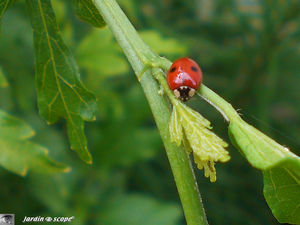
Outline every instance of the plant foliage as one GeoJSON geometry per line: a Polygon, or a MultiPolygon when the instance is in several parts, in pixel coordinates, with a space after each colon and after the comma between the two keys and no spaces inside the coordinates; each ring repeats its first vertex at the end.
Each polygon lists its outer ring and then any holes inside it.
{"type": "Polygon", "coordinates": [[[64,172],[68,172],[70,168],[62,164],[55,161],[48,156],[48,150],[41,146],[28,140],[27,139],[33,136],[36,133],[28,125],[19,119],[12,116],[1,110],[0,111],[0,152],[1,156],[0,161],[0,165],[7,169],[20,175],[25,176],[29,170],[36,172],[43,173],[64,172]]]}
{"type": "Polygon", "coordinates": [[[49,0],[44,1],[38,0],[28,0],[27,3],[31,17],[31,21],[33,30],[35,53],[35,58],[36,76],[38,96],[38,103],[41,116],[46,119],[48,123],[55,123],[61,117],[65,118],[67,122],[68,132],[71,148],[77,152],[81,159],[88,163],[92,163],[92,158],[88,150],[86,138],[84,134],[84,120],[90,121],[95,119],[96,102],[95,98],[83,85],[81,81],[77,66],[72,55],[64,43],[59,33],[58,27],[55,21],[55,16],[53,12],[51,4],[49,0]]]}
{"type": "MultiPolygon", "coordinates": [[[[76,224],[128,223],[133,224],[143,224],[146,220],[154,224],[183,224],[183,216],[174,182],[150,111],[143,94],[122,52],[108,29],[95,29],[105,25],[99,13],[95,9],[92,1],[86,1],[36,0],[18,1],[10,0],[0,0],[0,18],[1,22],[0,47],[0,159],[1,199],[0,212],[14,212],[18,221],[22,221],[25,215],[75,215],[76,224]],[[87,138],[94,163],[90,166],[84,165],[68,151],[66,132],[72,147],[89,163],[91,157],[87,150],[87,138]],[[67,171],[68,167],[51,159],[58,159],[73,167],[70,173],[54,173],[67,171]],[[86,138],[84,134],[84,121],[93,120],[97,115],[97,121],[86,125],[86,138]],[[27,171],[33,171],[25,179],[14,174],[22,175],[27,171]],[[85,87],[93,91],[99,100],[96,107],[94,96],[85,87]],[[38,115],[38,110],[47,123],[56,123],[49,127],[38,115]],[[61,117],[67,121],[67,132],[64,123],[60,122],[61,117]],[[80,76],[74,58],[76,58],[81,71],[80,76]],[[54,100],[60,85],[62,92],[54,100]],[[34,46],[29,20],[33,28],[34,46]],[[43,73],[48,82],[43,85],[43,73]],[[46,176],[38,173],[51,173],[46,176]],[[73,113],[68,116],[67,109],[73,113]],[[52,108],[48,107],[53,99],[52,108]]],[[[300,3],[296,0],[281,1],[277,0],[209,0],[190,1],[172,0],[151,1],[147,0],[118,0],[145,42],[159,54],[173,60],[184,55],[194,58],[204,71],[204,83],[230,102],[234,106],[242,109],[245,119],[270,137],[299,153],[299,86],[300,35],[299,24],[300,3]]],[[[262,184],[258,172],[248,165],[231,145],[227,148],[231,156],[230,162],[218,168],[218,181],[212,184],[202,177],[201,173],[196,173],[210,224],[279,224],[272,214],[282,223],[299,224],[299,159],[261,133],[243,124],[231,123],[229,132],[233,141],[251,165],[262,170],[264,179],[264,197],[261,191],[262,184]],[[250,137],[245,130],[250,129],[254,136],[250,137]],[[255,139],[256,145],[248,144],[255,139]]],[[[226,140],[226,131],[224,121],[217,113],[197,98],[193,98],[189,104],[212,122],[218,135],[226,140]]]]}
{"type": "Polygon", "coordinates": [[[288,148],[282,146],[267,136],[240,119],[231,121],[229,127],[229,134],[233,143],[247,159],[251,165],[263,171],[264,181],[264,195],[273,213],[278,220],[283,223],[287,222],[288,223],[296,224],[300,223],[300,209],[299,205],[300,181],[300,158],[291,152],[290,152],[288,148]]]}

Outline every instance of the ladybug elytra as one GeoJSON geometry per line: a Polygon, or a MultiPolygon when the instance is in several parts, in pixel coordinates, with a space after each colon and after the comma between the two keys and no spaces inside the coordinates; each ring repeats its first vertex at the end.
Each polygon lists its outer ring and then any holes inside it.
{"type": "Polygon", "coordinates": [[[195,93],[197,89],[198,89],[202,82],[202,72],[200,68],[196,62],[189,58],[185,57],[177,60],[172,64],[167,74],[167,81],[170,89],[173,90],[175,97],[181,100],[182,101],[186,101],[190,99],[195,93]]]}

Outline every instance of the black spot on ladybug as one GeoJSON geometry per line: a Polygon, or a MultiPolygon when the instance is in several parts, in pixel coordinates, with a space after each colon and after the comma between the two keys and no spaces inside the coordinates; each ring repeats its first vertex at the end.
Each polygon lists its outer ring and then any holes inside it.
{"type": "Polygon", "coordinates": [[[171,68],[170,72],[174,72],[176,69],[176,67],[172,67],[174,68],[171,68]]]}
{"type": "Polygon", "coordinates": [[[192,71],[197,72],[198,70],[196,67],[192,66],[191,69],[192,71]]]}

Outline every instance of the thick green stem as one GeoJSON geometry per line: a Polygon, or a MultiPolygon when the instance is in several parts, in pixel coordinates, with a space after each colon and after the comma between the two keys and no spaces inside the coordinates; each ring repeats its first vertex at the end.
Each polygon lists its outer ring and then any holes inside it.
{"type": "MultiPolygon", "coordinates": [[[[140,82],[150,106],[165,147],[166,151],[172,170],[184,211],[186,219],[188,225],[205,225],[207,222],[200,195],[188,154],[182,147],[178,147],[170,141],[170,137],[168,128],[171,112],[168,100],[165,97],[158,95],[159,89],[157,82],[152,75],[149,69],[142,77],[140,82]]],[[[159,56],[154,53],[141,39],[136,31],[118,5],[115,0],[93,0],[96,6],[116,38],[119,44],[123,50],[137,76],[143,71],[144,67],[155,61],[159,61],[159,56]]]]}

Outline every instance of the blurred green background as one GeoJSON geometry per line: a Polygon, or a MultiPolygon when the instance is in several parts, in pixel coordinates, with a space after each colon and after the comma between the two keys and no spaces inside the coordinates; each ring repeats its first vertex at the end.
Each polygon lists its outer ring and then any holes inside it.
{"type": "MultiPolygon", "coordinates": [[[[98,114],[96,122],[86,123],[86,132],[90,149],[94,159],[93,165],[86,165],[70,150],[64,121],[48,126],[41,118],[38,113],[35,88],[32,32],[24,1],[20,0],[3,16],[0,39],[0,65],[9,83],[9,88],[0,88],[0,108],[24,120],[36,130],[34,141],[48,148],[52,157],[71,166],[73,170],[68,174],[45,175],[30,173],[24,178],[0,168],[0,213],[15,213],[18,223],[26,216],[76,216],[71,224],[106,225],[181,225],[185,224],[182,210],[176,188],[162,144],[144,95],[126,59],[108,29],[95,29],[81,22],[75,17],[69,1],[51,0],[65,41],[75,55],[85,84],[98,98],[98,114]]],[[[158,53],[172,60],[184,56],[192,57],[202,66],[205,84],[214,90],[239,109],[244,119],[299,155],[300,139],[300,0],[118,0],[120,4],[143,38],[158,53]]],[[[210,224],[253,225],[278,224],[267,205],[262,194],[262,174],[249,166],[236,149],[230,145],[229,149],[232,159],[228,164],[217,164],[217,183],[211,183],[203,175],[203,171],[195,170],[208,218],[210,224]]],[[[229,142],[226,123],[214,109],[199,98],[195,97],[188,103],[210,119],[216,132],[229,142]]]]}

